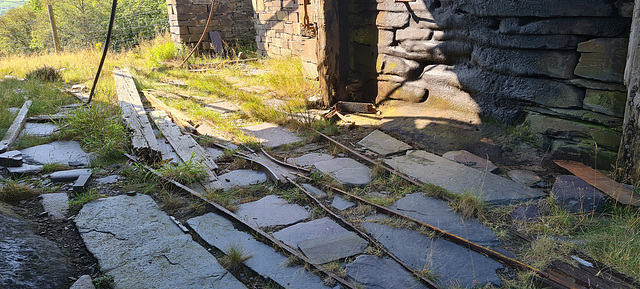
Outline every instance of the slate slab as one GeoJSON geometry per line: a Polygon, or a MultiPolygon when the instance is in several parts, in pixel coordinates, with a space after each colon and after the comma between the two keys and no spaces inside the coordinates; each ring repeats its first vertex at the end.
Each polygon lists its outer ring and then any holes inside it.
{"type": "Polygon", "coordinates": [[[68,195],[65,193],[51,193],[49,194],[42,194],[41,196],[42,200],[41,200],[44,211],[48,212],[49,216],[55,219],[66,219],[66,214],[68,211],[69,205],[68,201],[69,201],[68,195]]]}
{"type": "Polygon", "coordinates": [[[224,189],[229,189],[235,187],[246,187],[252,185],[263,183],[267,181],[267,175],[263,172],[255,171],[251,170],[241,169],[242,170],[237,170],[218,176],[218,180],[219,179],[224,189]]]}
{"type": "Polygon", "coordinates": [[[464,150],[460,150],[458,151],[450,151],[445,153],[442,157],[449,160],[454,161],[467,166],[483,171],[493,172],[493,171],[497,170],[497,166],[494,165],[491,161],[486,158],[481,157],[464,150]]]}
{"type": "Polygon", "coordinates": [[[22,165],[23,163],[22,153],[19,151],[13,150],[15,151],[8,151],[4,153],[0,154],[0,166],[9,167],[18,167],[22,165]]]}
{"type": "Polygon", "coordinates": [[[568,211],[573,213],[582,212],[602,212],[604,209],[606,195],[601,191],[587,183],[578,177],[573,175],[561,175],[556,178],[550,194],[555,196],[559,206],[568,211]]]}
{"type": "Polygon", "coordinates": [[[319,162],[330,160],[334,158],[332,155],[321,153],[310,153],[299,157],[291,158],[287,159],[287,163],[288,162],[292,164],[303,167],[310,167],[319,162]]]}
{"type": "Polygon", "coordinates": [[[261,144],[267,147],[276,147],[287,144],[290,144],[302,141],[302,138],[299,137],[294,133],[286,129],[275,124],[265,123],[255,125],[253,126],[243,127],[242,130],[256,137],[261,144]]]}
{"type": "Polygon", "coordinates": [[[311,263],[318,264],[322,264],[362,253],[369,243],[351,231],[343,233],[328,237],[323,237],[306,240],[298,242],[298,247],[307,257],[311,263]]]}
{"type": "Polygon", "coordinates": [[[440,186],[453,193],[459,194],[470,193],[479,193],[482,200],[494,205],[506,204],[528,200],[534,198],[539,198],[545,196],[541,190],[530,188],[499,176],[462,165],[424,151],[409,151],[406,155],[384,160],[385,163],[393,168],[402,172],[423,182],[440,186]]]}
{"type": "Polygon", "coordinates": [[[534,186],[538,183],[542,181],[542,178],[535,174],[534,172],[526,170],[512,170],[507,173],[507,175],[514,181],[523,184],[530,187],[534,186]]]}
{"type": "Polygon", "coordinates": [[[72,272],[68,256],[52,241],[35,234],[33,224],[20,218],[16,215],[4,213],[2,203],[0,205],[0,288],[25,288],[52,289],[63,288],[67,286],[68,278],[72,272]]]}
{"type": "Polygon", "coordinates": [[[294,204],[288,204],[286,200],[280,198],[274,195],[269,195],[257,201],[243,204],[239,206],[235,214],[245,219],[249,222],[260,227],[268,227],[294,224],[310,217],[309,212],[301,206],[294,204]]]}
{"type": "Polygon", "coordinates": [[[426,236],[411,230],[395,228],[368,222],[362,222],[363,227],[366,231],[379,241],[400,259],[416,270],[429,270],[435,272],[438,284],[453,284],[450,282],[458,282],[462,288],[472,288],[490,283],[500,287],[502,283],[495,270],[503,267],[500,263],[482,255],[450,242],[440,239],[431,239],[426,236]]]}
{"type": "Polygon", "coordinates": [[[31,123],[27,122],[24,127],[20,133],[20,137],[25,135],[30,136],[35,136],[44,137],[52,135],[58,128],[58,126],[52,123],[31,123]]]}
{"type": "Polygon", "coordinates": [[[306,222],[296,224],[283,229],[273,234],[274,237],[280,240],[284,243],[294,248],[298,247],[298,242],[306,240],[324,237],[328,237],[342,234],[348,232],[347,230],[329,218],[327,217],[322,218],[306,222]]]}
{"type": "Polygon", "coordinates": [[[532,221],[538,219],[540,215],[540,213],[539,209],[537,205],[528,205],[526,206],[522,206],[517,208],[512,212],[511,216],[513,220],[526,221],[532,221]]]}
{"type": "Polygon", "coordinates": [[[223,217],[212,213],[187,220],[187,224],[209,244],[223,251],[228,250],[232,245],[242,249],[247,256],[253,256],[242,263],[246,265],[257,273],[273,280],[283,287],[288,288],[330,288],[323,285],[321,279],[317,276],[312,274],[300,266],[289,266],[287,262],[287,257],[277,252],[271,247],[254,239],[250,234],[236,230],[231,222],[223,217]]]}
{"type": "Polygon", "coordinates": [[[357,257],[354,261],[346,266],[346,275],[352,280],[364,286],[363,288],[427,288],[415,279],[413,275],[405,270],[393,260],[370,255],[363,255],[357,257]]]}
{"type": "Polygon", "coordinates": [[[208,147],[206,147],[205,150],[206,154],[212,159],[216,159],[223,155],[224,155],[224,151],[223,151],[219,149],[208,147]]]}
{"type": "Polygon", "coordinates": [[[89,182],[89,180],[92,175],[91,173],[86,173],[79,176],[72,186],[72,188],[75,193],[79,193],[83,192],[87,189],[89,182]]]}
{"type": "Polygon", "coordinates": [[[91,174],[91,169],[75,169],[71,170],[57,171],[50,174],[50,177],[52,181],[57,182],[62,182],[75,181],[79,177],[84,174],[91,174]]]}
{"type": "Polygon", "coordinates": [[[462,219],[446,202],[433,198],[421,195],[420,193],[416,193],[407,195],[388,207],[394,210],[423,222],[430,224],[448,232],[459,236],[483,246],[494,247],[500,245],[500,241],[490,228],[484,225],[475,219],[462,219]]]}
{"type": "Polygon", "coordinates": [[[390,136],[379,130],[375,130],[358,142],[358,144],[367,148],[381,155],[386,156],[403,152],[413,148],[409,145],[390,136]]]}
{"type": "Polygon", "coordinates": [[[321,172],[329,175],[341,183],[347,185],[360,186],[364,186],[369,184],[371,180],[371,170],[366,166],[350,158],[336,158],[330,160],[319,162],[314,164],[314,167],[321,172]]]}
{"type": "Polygon", "coordinates": [[[338,196],[335,196],[332,202],[331,206],[332,206],[337,209],[342,211],[352,207],[356,205],[355,203],[345,200],[342,198],[338,196]]]}
{"type": "Polygon", "coordinates": [[[76,225],[87,248],[98,260],[102,272],[113,277],[117,288],[141,288],[141,284],[146,288],[247,288],[225,270],[207,250],[192,240],[191,236],[182,232],[172,221],[168,215],[160,210],[155,202],[148,195],[138,194],[134,196],[122,195],[86,203],[75,218],[76,225]]]}
{"type": "Polygon", "coordinates": [[[39,165],[35,165],[23,164],[22,166],[18,167],[8,167],[6,168],[10,174],[17,176],[26,175],[36,174],[42,171],[43,167],[43,166],[39,165]]]}
{"type": "Polygon", "coordinates": [[[84,165],[88,165],[92,157],[92,155],[83,151],[81,148],[79,143],[74,141],[56,141],[50,143],[36,146],[21,150],[24,159],[32,161],[39,164],[54,163],[67,164],[70,162],[80,162],[84,165]]]}
{"type": "Polygon", "coordinates": [[[117,182],[121,177],[118,175],[111,175],[105,177],[99,178],[95,180],[98,184],[104,184],[102,185],[108,184],[112,184],[117,182]]]}
{"type": "Polygon", "coordinates": [[[95,289],[95,286],[93,285],[91,277],[88,275],[83,275],[79,278],[77,279],[69,289],[95,289]]]}
{"type": "Polygon", "coordinates": [[[302,184],[302,187],[307,191],[316,197],[322,199],[326,197],[327,195],[325,192],[309,184],[302,184]]]}

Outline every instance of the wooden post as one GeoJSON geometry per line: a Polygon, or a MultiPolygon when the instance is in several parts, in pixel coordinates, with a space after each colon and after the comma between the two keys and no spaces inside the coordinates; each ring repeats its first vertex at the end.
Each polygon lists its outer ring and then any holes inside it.
{"type": "Polygon", "coordinates": [[[56,53],[60,53],[60,45],[54,16],[53,9],[52,5],[47,5],[48,14],[51,27],[52,31],[52,35],[55,47],[56,53]]]}
{"type": "Polygon", "coordinates": [[[339,21],[338,0],[317,0],[315,5],[317,28],[317,64],[319,76],[319,81],[324,105],[329,106],[338,100],[343,99],[346,92],[346,85],[341,81],[340,74],[340,59],[339,55],[341,42],[339,21]]]}
{"type": "Polygon", "coordinates": [[[633,12],[633,17],[629,42],[627,61],[624,76],[628,91],[628,95],[622,129],[623,133],[617,159],[616,181],[634,184],[640,180],[640,95],[639,91],[640,81],[640,0],[635,0],[635,4],[633,12]]]}

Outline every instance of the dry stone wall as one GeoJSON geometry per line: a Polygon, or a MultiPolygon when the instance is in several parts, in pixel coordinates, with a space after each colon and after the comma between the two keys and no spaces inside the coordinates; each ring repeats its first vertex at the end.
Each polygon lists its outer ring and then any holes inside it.
{"type": "Polygon", "coordinates": [[[624,113],[626,90],[623,81],[633,1],[627,0],[419,0],[413,2],[396,2],[392,0],[349,0],[350,45],[352,81],[358,84],[352,95],[354,99],[382,102],[388,99],[398,99],[418,103],[429,98],[436,98],[458,109],[471,111],[507,122],[526,121],[532,131],[544,137],[558,157],[579,159],[585,161],[593,157],[597,146],[600,160],[609,163],[614,159],[620,139],[621,119],[624,113]]]}
{"type": "MultiPolygon", "coordinates": [[[[207,31],[219,31],[222,39],[228,45],[232,47],[237,45],[244,46],[250,46],[254,45],[255,29],[253,23],[253,10],[251,0],[216,0],[212,19],[207,31]]],[[[173,41],[191,46],[196,44],[205,28],[206,22],[211,9],[211,0],[167,0],[167,4],[170,26],[169,30],[173,41]]],[[[207,35],[204,39],[201,49],[211,49],[210,39],[207,35]]]]}

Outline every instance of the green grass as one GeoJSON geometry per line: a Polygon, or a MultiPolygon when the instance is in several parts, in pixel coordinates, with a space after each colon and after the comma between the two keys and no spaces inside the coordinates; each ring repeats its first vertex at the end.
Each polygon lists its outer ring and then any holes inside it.
{"type": "Polygon", "coordinates": [[[5,180],[3,184],[2,188],[0,188],[0,201],[15,204],[22,200],[27,200],[35,197],[40,195],[41,191],[30,186],[23,184],[17,182],[13,180],[5,180]]]}
{"type": "Polygon", "coordinates": [[[74,199],[69,201],[69,204],[70,210],[75,211],[80,209],[85,204],[89,202],[106,196],[103,195],[98,193],[97,189],[93,188],[91,189],[90,189],[85,192],[80,193],[76,193],[74,199]]]}
{"type": "Polygon", "coordinates": [[[207,168],[203,165],[195,161],[194,161],[193,157],[186,161],[179,164],[167,163],[162,164],[157,170],[161,175],[165,177],[173,180],[183,184],[189,184],[201,181],[205,179],[207,175],[207,168]]]}
{"type": "Polygon", "coordinates": [[[243,248],[238,245],[232,244],[225,251],[224,249],[225,256],[221,258],[221,264],[227,269],[232,270],[236,268],[243,262],[251,258],[253,256],[247,254],[243,248]]]}

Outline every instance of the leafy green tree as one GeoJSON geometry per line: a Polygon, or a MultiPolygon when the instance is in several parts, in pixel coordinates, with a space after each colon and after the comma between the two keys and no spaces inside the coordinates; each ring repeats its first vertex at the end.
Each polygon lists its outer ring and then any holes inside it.
{"type": "Polygon", "coordinates": [[[0,51],[7,53],[22,53],[31,52],[32,50],[30,46],[31,40],[31,34],[34,29],[36,22],[36,14],[33,9],[27,6],[22,6],[7,11],[4,15],[0,16],[0,51]]]}

